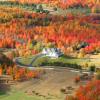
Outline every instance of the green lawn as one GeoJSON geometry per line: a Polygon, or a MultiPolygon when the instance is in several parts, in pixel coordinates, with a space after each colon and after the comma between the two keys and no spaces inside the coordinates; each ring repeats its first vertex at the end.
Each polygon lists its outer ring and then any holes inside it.
{"type": "MultiPolygon", "coordinates": [[[[89,59],[83,59],[73,58],[66,56],[61,56],[61,57],[54,59],[47,57],[41,57],[36,59],[32,64],[32,66],[37,66],[35,67],[44,66],[57,66],[68,67],[66,66],[72,67],[76,66],[77,67],[79,65],[83,65],[84,63],[88,63],[89,61],[89,59]]],[[[31,57],[29,58],[24,58],[20,59],[19,63],[20,62],[23,64],[27,64],[25,65],[30,64],[30,62],[31,62],[33,58],[31,57]]]]}
{"type": "MultiPolygon", "coordinates": [[[[58,65],[60,66],[59,64],[62,63],[63,66],[64,64],[67,65],[67,64],[70,65],[70,64],[77,64],[77,65],[82,65],[84,63],[88,61],[84,59],[70,58],[66,56],[62,56],[56,59],[52,59],[48,57],[42,57],[42,58],[39,58],[33,63],[33,66],[37,66],[37,65],[40,65],[43,64],[43,63],[47,65],[49,64],[53,64],[56,65],[57,64],[57,67],[58,65]],[[58,63],[58,64],[57,63],[58,63]]],[[[66,66],[65,66],[66,67],[66,66]]]]}
{"type": "Polygon", "coordinates": [[[17,91],[14,93],[6,94],[0,93],[0,100],[46,100],[42,97],[40,97],[33,95],[28,95],[22,91],[17,91]]]}
{"type": "Polygon", "coordinates": [[[22,64],[29,65],[31,63],[32,59],[34,59],[35,56],[31,56],[26,58],[24,56],[22,60],[21,58],[20,61],[22,64]]]}
{"type": "MultiPolygon", "coordinates": [[[[9,91],[5,93],[5,92],[0,91],[0,100],[59,100],[61,99],[51,96],[44,96],[46,97],[42,96],[39,96],[33,93],[31,94],[25,93],[25,88],[23,89],[18,89],[13,87],[12,86],[10,91],[9,89],[9,91]]],[[[62,97],[63,99],[63,96],[62,97]]]]}
{"type": "MultiPolygon", "coordinates": [[[[59,66],[66,67],[79,68],[78,66],[81,65],[83,65],[87,63],[91,66],[92,65],[94,65],[99,66],[100,64],[100,60],[98,59],[90,59],[86,58],[88,59],[83,58],[79,59],[81,58],[73,58],[66,56],[61,56],[61,57],[54,59],[47,57],[41,57],[36,59],[32,64],[32,66],[36,67],[43,66],[59,66]]],[[[31,57],[33,56],[26,58],[25,58],[20,59],[19,63],[20,62],[23,64],[29,65],[34,57],[35,56],[31,57]]]]}

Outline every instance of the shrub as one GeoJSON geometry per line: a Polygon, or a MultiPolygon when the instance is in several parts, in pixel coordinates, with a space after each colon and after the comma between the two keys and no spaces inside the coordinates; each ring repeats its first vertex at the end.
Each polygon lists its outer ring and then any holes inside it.
{"type": "Polygon", "coordinates": [[[56,11],[57,11],[57,7],[54,7],[53,10],[56,11]]]}
{"type": "Polygon", "coordinates": [[[91,66],[90,65],[90,70],[91,72],[95,72],[95,65],[91,66]]]}

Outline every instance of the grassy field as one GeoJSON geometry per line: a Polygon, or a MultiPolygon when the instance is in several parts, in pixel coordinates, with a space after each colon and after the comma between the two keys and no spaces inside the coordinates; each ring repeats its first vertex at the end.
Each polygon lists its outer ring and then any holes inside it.
{"type": "Polygon", "coordinates": [[[11,92],[7,94],[5,94],[1,92],[0,93],[0,100],[46,100],[44,98],[36,96],[37,95],[28,95],[22,91],[17,91],[19,90],[12,92],[11,92]]]}
{"type": "MultiPolygon", "coordinates": [[[[38,66],[36,67],[43,66],[59,66],[66,67],[68,65],[69,66],[73,65],[71,66],[76,65],[83,65],[83,64],[88,62],[89,60],[90,59],[85,59],[71,58],[66,56],[62,56],[56,59],[54,59],[47,57],[41,57],[36,59],[32,64],[32,66],[38,66]]],[[[34,57],[33,58],[31,57],[27,58],[24,58],[20,59],[20,62],[23,64],[29,65],[32,60],[34,57]]]]}
{"type": "MultiPolygon", "coordinates": [[[[92,59],[86,58],[74,58],[66,56],[62,56],[56,59],[51,58],[47,57],[40,57],[35,60],[32,64],[32,66],[36,67],[43,66],[53,66],[57,67],[60,66],[64,67],[79,68],[80,70],[80,66],[82,66],[86,64],[90,65],[89,66],[93,65],[98,66],[100,65],[100,61],[97,57],[97,60],[96,58],[92,59]]],[[[22,58],[20,59],[19,62],[26,65],[30,65],[31,61],[32,63],[32,58],[33,60],[35,56],[30,56],[32,57],[22,58]]]]}
{"type": "Polygon", "coordinates": [[[66,94],[63,93],[61,91],[62,88],[66,88],[66,90],[68,86],[74,87],[72,88],[74,89],[70,91],[68,90],[67,89],[68,93],[67,94],[71,94],[75,91],[73,90],[78,88],[77,87],[75,83],[74,82],[74,78],[79,74],[75,72],[73,72],[71,71],[65,68],[66,69],[61,69],[57,68],[59,69],[54,69],[50,70],[46,69],[46,73],[41,76],[40,78],[36,79],[31,79],[27,81],[19,82],[16,84],[12,86],[12,85],[8,88],[10,89],[5,91],[7,92],[1,93],[0,91],[0,100],[65,100],[66,94]],[[36,94],[37,93],[39,94],[36,94]]]}
{"type": "Polygon", "coordinates": [[[31,57],[24,58],[26,57],[24,57],[20,59],[20,62],[26,65],[29,65],[31,63],[32,59],[34,59],[35,56],[31,56],[31,57]]]}

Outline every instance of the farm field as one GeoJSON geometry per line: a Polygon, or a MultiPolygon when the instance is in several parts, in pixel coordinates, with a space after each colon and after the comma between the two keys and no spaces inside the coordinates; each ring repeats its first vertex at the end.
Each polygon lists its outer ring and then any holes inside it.
{"type": "Polygon", "coordinates": [[[0,0],[0,100],[84,100],[100,100],[100,41],[100,0],[42,0],[18,0],[20,1],[12,0],[3,0],[5,1],[0,0]]]}
{"type": "MultiPolygon", "coordinates": [[[[46,70],[46,74],[45,74],[38,79],[32,79],[29,81],[18,83],[14,86],[13,86],[9,89],[11,89],[11,92],[9,92],[5,95],[1,95],[0,98],[2,100],[12,100],[10,99],[18,100],[20,99],[25,100],[49,100],[47,99],[52,100],[59,100],[63,98],[64,100],[65,96],[63,93],[62,94],[60,90],[63,88],[70,86],[72,86],[73,88],[77,88],[77,86],[73,83],[74,79],[73,81],[74,76],[77,76],[78,74],[79,73],[69,71],[68,69],[55,69],[53,70],[46,70]],[[57,84],[56,89],[55,87],[56,83],[57,84]],[[55,88],[55,92],[53,89],[53,88],[55,88]],[[32,93],[31,91],[36,91],[32,93]],[[70,80],[69,82],[66,80],[70,80]],[[34,93],[38,93],[37,95],[34,93]],[[64,80],[66,81],[61,81],[64,80]],[[62,77],[63,75],[63,79],[62,77]],[[72,74],[69,74],[70,73],[72,74]],[[69,84],[70,82],[70,85],[69,84]]],[[[69,90],[70,92],[73,93],[73,92],[69,90]]]]}

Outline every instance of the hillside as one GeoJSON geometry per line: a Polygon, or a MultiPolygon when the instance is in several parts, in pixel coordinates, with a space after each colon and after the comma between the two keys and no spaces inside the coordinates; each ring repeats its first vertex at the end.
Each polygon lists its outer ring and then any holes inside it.
{"type": "Polygon", "coordinates": [[[15,2],[16,1],[22,3],[49,3],[50,4],[51,3],[55,5],[63,4],[61,5],[65,6],[63,5],[68,6],[75,4],[82,4],[83,6],[86,5],[92,6],[95,5],[100,4],[100,0],[0,0],[1,1],[14,1],[15,2]]]}
{"type": "MultiPolygon", "coordinates": [[[[30,81],[23,82],[19,84],[16,85],[17,89],[23,91],[28,95],[32,95],[31,96],[36,94],[38,96],[46,98],[50,98],[52,98],[48,100],[61,100],[61,99],[64,100],[61,98],[65,98],[66,94],[64,94],[60,91],[63,89],[67,89],[68,87],[72,87],[72,90],[68,90],[68,94],[72,94],[74,89],[78,88],[77,87],[74,82],[75,75],[76,76],[79,74],[75,72],[71,72],[70,70],[66,69],[50,69],[45,71],[47,72],[43,75],[39,77],[41,78],[37,79],[34,79],[30,81]]],[[[45,100],[44,98],[43,100],[45,100]]],[[[49,99],[45,99],[47,100],[49,99]]]]}

